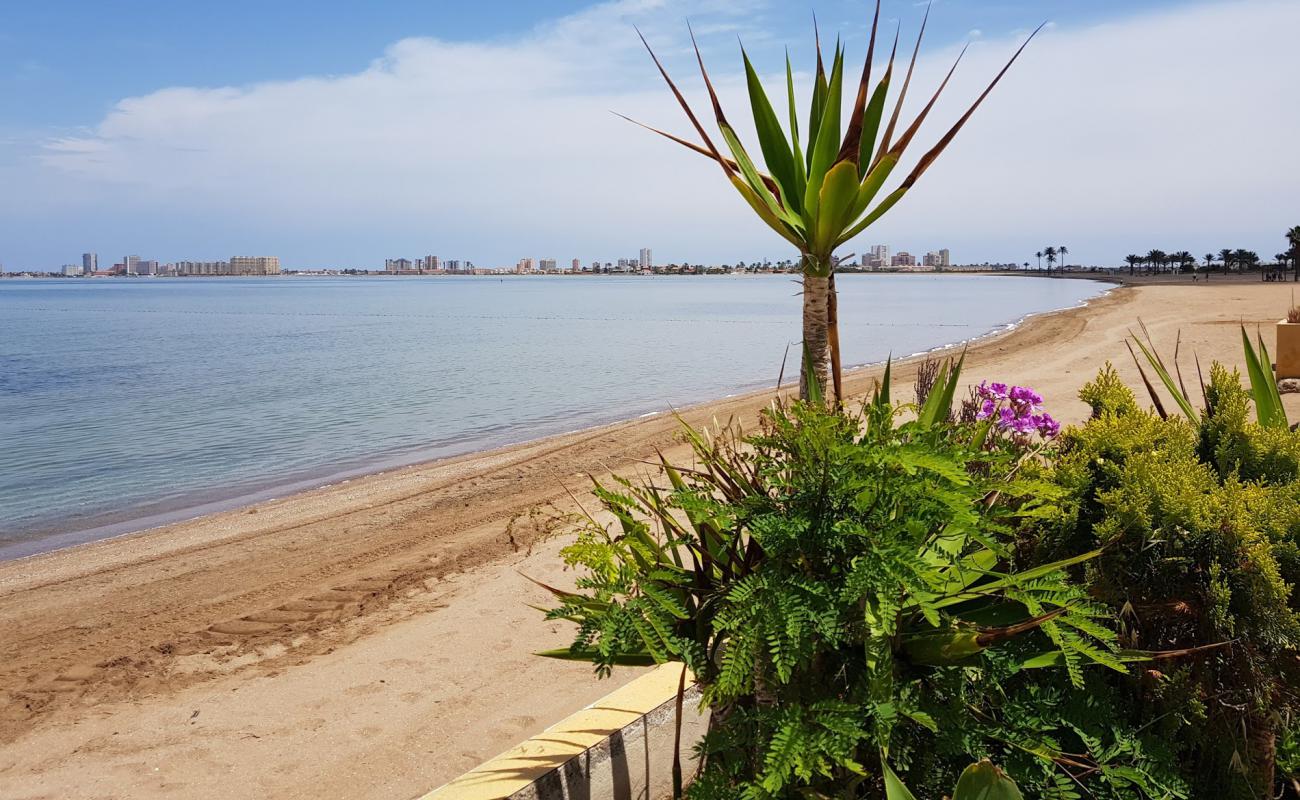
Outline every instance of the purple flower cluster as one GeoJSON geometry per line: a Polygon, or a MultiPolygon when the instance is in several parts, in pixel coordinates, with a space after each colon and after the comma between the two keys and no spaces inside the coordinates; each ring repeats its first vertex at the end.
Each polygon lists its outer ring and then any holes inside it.
{"type": "Polygon", "coordinates": [[[975,390],[980,407],[976,417],[980,420],[993,419],[998,428],[1004,431],[1025,435],[1036,432],[1046,439],[1058,435],[1060,424],[1042,410],[1043,398],[1029,387],[1009,386],[1004,383],[994,383],[982,382],[975,390]]]}

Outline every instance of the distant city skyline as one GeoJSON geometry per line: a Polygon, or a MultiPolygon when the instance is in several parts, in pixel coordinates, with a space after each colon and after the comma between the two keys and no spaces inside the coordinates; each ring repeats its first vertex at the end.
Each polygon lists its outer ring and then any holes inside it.
{"type": "MultiPolygon", "coordinates": [[[[286,265],[365,267],[381,252],[419,254],[431,239],[479,264],[512,265],[521,253],[619,254],[624,241],[659,241],[655,261],[724,263],[786,256],[781,243],[704,160],[608,114],[614,109],[681,135],[694,136],[635,38],[640,25],[692,100],[704,100],[682,19],[689,11],[719,92],[742,139],[754,144],[735,42],[742,36],[771,92],[781,89],[784,47],[790,46],[802,116],[812,59],[809,8],[770,0],[697,4],[682,0],[482,4],[474,8],[398,1],[362,13],[344,4],[285,0],[314,19],[310,31],[294,25],[296,13],[235,0],[221,11],[147,0],[126,9],[51,0],[9,8],[0,36],[0,80],[7,99],[0,125],[0,261],[8,269],[58,270],[82,249],[131,254],[145,241],[159,263],[227,251],[233,241],[254,252],[276,252],[286,265]],[[106,58],[127,48],[139,58],[106,58]]],[[[889,216],[842,250],[861,253],[870,241],[943,241],[966,262],[1030,259],[1043,241],[1070,241],[1072,262],[1111,266],[1155,243],[1199,253],[1237,246],[1272,254],[1292,220],[1300,108],[1278,100],[1294,92],[1291,33],[1300,26],[1300,5],[1290,0],[1103,0],[1089,5],[1057,0],[1014,0],[1000,4],[935,4],[916,82],[928,86],[968,39],[973,45],[919,137],[925,143],[938,137],[1029,28],[1048,17],[1052,22],[939,163],[889,216]],[[1212,108],[1233,124],[1191,123],[1212,108]]],[[[824,39],[841,33],[856,63],[865,47],[869,0],[825,0],[816,4],[824,39]]],[[[885,0],[884,13],[908,42],[924,12],[909,0],[885,0]]]]}

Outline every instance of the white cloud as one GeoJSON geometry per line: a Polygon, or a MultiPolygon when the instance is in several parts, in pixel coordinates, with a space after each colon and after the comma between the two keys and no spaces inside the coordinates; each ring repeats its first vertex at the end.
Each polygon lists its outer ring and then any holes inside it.
{"type": "MultiPolygon", "coordinates": [[[[499,265],[526,254],[612,258],[651,243],[663,259],[745,259],[784,252],[706,161],[627,125],[606,112],[619,110],[682,133],[689,130],[635,39],[630,23],[639,23],[698,99],[682,34],[683,0],[622,0],[544,25],[523,38],[492,42],[400,41],[361,73],[213,89],[177,87],[123,100],[89,133],[48,140],[40,155],[40,182],[21,194],[24,207],[122,215],[117,233],[164,243],[179,251],[154,254],[164,258],[217,256],[254,245],[280,253],[288,264],[377,264],[386,256],[434,252],[499,265]],[[185,251],[183,241],[206,241],[213,231],[241,239],[213,252],[185,251]]],[[[1049,242],[1067,244],[1081,261],[1114,262],[1131,249],[1271,245],[1253,240],[1289,225],[1300,158],[1292,139],[1300,125],[1288,36],[1300,25],[1300,4],[1275,0],[1248,0],[1189,7],[1081,29],[1058,27],[1037,40],[940,162],[869,238],[913,250],[948,245],[961,258],[1020,258],[1049,242]]],[[[1016,42],[984,31],[919,141],[918,152],[973,98],[1016,42]]],[[[690,3],[692,19],[722,42],[763,40],[761,7],[716,1],[710,8],[690,3]]],[[[731,45],[710,59],[738,126],[748,118],[731,45]]],[[[913,86],[918,99],[953,54],[945,51],[927,57],[913,86]]]]}

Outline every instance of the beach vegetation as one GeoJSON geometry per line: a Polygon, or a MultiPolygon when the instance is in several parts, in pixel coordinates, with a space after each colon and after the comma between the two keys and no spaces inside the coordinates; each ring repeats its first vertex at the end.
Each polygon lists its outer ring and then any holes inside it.
{"type": "Polygon", "coordinates": [[[611,526],[585,516],[563,558],[577,573],[576,591],[551,589],[559,603],[548,615],[577,625],[573,644],[545,655],[590,661],[602,675],[622,664],[681,662],[698,683],[711,716],[693,781],[678,774],[679,793],[694,797],[957,797],[973,760],[1007,798],[1268,798],[1300,790],[1300,435],[1288,426],[1263,342],[1242,330],[1246,373],[1211,363],[1195,400],[1147,337],[1131,342],[1152,405],[1145,407],[1109,363],[1078,394],[1092,411],[1084,425],[1061,429],[1032,388],[983,381],[958,401],[961,361],[930,361],[913,403],[891,398],[890,367],[859,411],[824,406],[817,381],[810,402],[772,402],[756,431],[683,429],[695,456],[689,465],[660,460],[652,474],[595,488],[611,526]]]}
{"type": "MultiPolygon", "coordinates": [[[[1123,647],[1179,655],[1140,666],[1138,672],[1117,680],[1101,672],[1097,676],[1122,706],[1138,710],[1137,723],[1159,733],[1172,750],[1191,798],[1266,798],[1297,787],[1296,716],[1300,707],[1300,501],[1300,439],[1275,412],[1256,408],[1260,387],[1244,388],[1238,372],[1214,363],[1204,390],[1203,406],[1186,415],[1144,409],[1109,365],[1079,394],[1094,410],[1088,423],[1065,431],[1050,469],[1052,482],[1067,493],[1056,506],[1058,517],[1044,521],[1034,536],[1035,560],[1064,558],[1072,553],[1102,551],[1081,568],[1089,596],[1112,610],[1123,647]]],[[[1259,356],[1246,338],[1248,365],[1259,356]]]]}
{"type": "Polygon", "coordinates": [[[890,189],[886,189],[956,68],[957,62],[909,123],[900,120],[926,27],[923,19],[908,66],[900,84],[894,70],[898,41],[896,35],[882,73],[876,75],[880,4],[877,0],[865,59],[851,107],[844,107],[846,53],[838,41],[828,62],[816,37],[816,66],[805,125],[801,130],[791,63],[787,55],[783,90],[778,96],[789,109],[783,121],[742,45],[741,55],[759,148],[756,154],[747,148],[724,112],[697,46],[694,52],[723,144],[718,146],[644,38],[653,61],[699,137],[698,143],[654,128],[649,129],[713,161],[757,216],[799,252],[803,289],[803,357],[806,368],[801,369],[801,396],[806,402],[811,394],[807,376],[815,377],[837,403],[843,401],[835,283],[835,250],[867,229],[901,201],[957,135],[1025,48],[1032,34],[963,113],[890,189]]]}
{"type": "Polygon", "coordinates": [[[892,403],[888,376],[859,412],[825,409],[816,390],[810,403],[772,404],[757,431],[683,429],[696,455],[690,467],[661,461],[656,475],[595,488],[612,527],[587,517],[563,557],[578,572],[577,591],[552,589],[559,603],[548,615],[577,625],[573,646],[546,655],[592,661],[603,675],[620,664],[681,661],[698,681],[711,716],[708,733],[698,747],[702,768],[685,792],[694,797],[910,797],[948,795],[969,763],[990,757],[1012,777],[998,789],[1012,795],[1012,780],[1032,797],[1086,783],[1098,797],[1180,797],[1181,785],[1157,738],[1115,722],[1114,698],[1095,673],[1128,674],[1129,665],[1157,655],[1121,647],[1116,617],[1070,575],[1102,553],[1094,548],[1054,561],[1026,562],[1021,532],[1055,516],[1061,488],[1041,478],[1058,431],[1031,388],[982,384],[974,422],[952,412],[961,363],[943,363],[923,404],[892,403]]]}

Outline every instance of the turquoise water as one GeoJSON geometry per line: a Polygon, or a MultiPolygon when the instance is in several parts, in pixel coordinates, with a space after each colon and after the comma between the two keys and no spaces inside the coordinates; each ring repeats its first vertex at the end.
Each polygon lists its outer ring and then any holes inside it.
{"type": "MultiPolygon", "coordinates": [[[[792,276],[694,277],[136,279],[0,280],[0,558],[13,557],[137,529],[358,473],[575,430],[774,384],[788,345],[797,364],[800,303],[792,276]]],[[[1036,312],[1076,305],[1106,288],[1094,282],[1011,277],[847,275],[838,278],[845,364],[863,364],[977,337],[1036,312]]]]}

